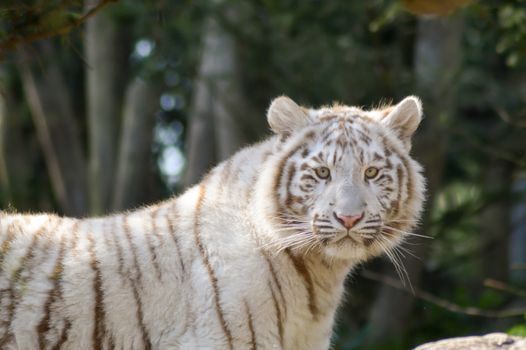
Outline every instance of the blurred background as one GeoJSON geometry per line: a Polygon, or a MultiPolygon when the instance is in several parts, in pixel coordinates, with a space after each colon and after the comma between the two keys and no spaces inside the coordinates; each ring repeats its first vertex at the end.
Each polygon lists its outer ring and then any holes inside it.
{"type": "Polygon", "coordinates": [[[3,0],[0,8],[0,208],[15,211],[49,211],[72,216],[102,215],[165,199],[199,180],[208,169],[245,145],[270,135],[264,114],[272,98],[284,93],[303,105],[316,106],[337,101],[350,105],[373,106],[415,94],[423,99],[425,118],[416,138],[412,153],[424,165],[429,184],[425,217],[418,233],[433,239],[411,239],[406,245],[403,259],[407,274],[402,280],[387,259],[380,258],[365,265],[349,277],[346,299],[340,310],[333,349],[407,349],[421,343],[447,337],[502,331],[526,335],[526,0],[444,1],[392,0],[348,1],[294,0],[196,0],[114,1],[102,0],[3,0]]]}

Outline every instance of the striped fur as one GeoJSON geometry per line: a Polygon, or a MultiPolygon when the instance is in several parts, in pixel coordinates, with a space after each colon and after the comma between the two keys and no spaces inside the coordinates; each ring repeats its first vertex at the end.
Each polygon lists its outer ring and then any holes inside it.
{"type": "Polygon", "coordinates": [[[423,183],[419,165],[409,157],[408,130],[421,113],[418,101],[412,97],[413,106],[377,111],[364,111],[355,107],[335,106],[312,110],[301,108],[287,98],[278,98],[269,109],[269,122],[276,134],[263,142],[246,148],[213,169],[200,183],[177,198],[134,211],[98,218],[76,219],[43,214],[31,215],[0,213],[0,349],[328,349],[335,311],[342,296],[344,277],[358,263],[391,250],[405,238],[418,219],[422,205],[423,183]],[[354,214],[357,210],[363,212],[363,219],[349,231],[339,222],[334,213],[354,214]],[[380,171],[376,179],[364,179],[364,168],[376,166],[380,171]],[[321,166],[330,170],[330,176],[323,180],[315,170],[321,166]]]}

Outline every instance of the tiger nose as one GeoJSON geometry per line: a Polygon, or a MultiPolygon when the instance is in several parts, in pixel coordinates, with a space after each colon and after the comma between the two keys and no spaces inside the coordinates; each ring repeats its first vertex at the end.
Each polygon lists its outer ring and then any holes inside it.
{"type": "Polygon", "coordinates": [[[363,216],[363,212],[358,215],[342,215],[334,213],[334,216],[339,223],[343,225],[346,229],[350,229],[356,225],[362,218],[363,216]]]}

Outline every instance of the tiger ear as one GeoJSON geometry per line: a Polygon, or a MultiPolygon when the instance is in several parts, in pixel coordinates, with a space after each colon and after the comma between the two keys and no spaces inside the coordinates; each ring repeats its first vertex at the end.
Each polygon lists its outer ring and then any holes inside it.
{"type": "Polygon", "coordinates": [[[302,108],[291,99],[285,96],[281,96],[273,100],[267,112],[267,120],[272,130],[277,134],[288,136],[295,130],[299,129],[311,123],[306,109],[302,108]]]}
{"type": "Polygon", "coordinates": [[[395,106],[389,107],[384,110],[384,115],[381,121],[383,125],[393,130],[406,146],[408,150],[411,148],[411,137],[416,130],[422,119],[422,104],[419,98],[415,96],[409,96],[404,99],[395,106]]]}

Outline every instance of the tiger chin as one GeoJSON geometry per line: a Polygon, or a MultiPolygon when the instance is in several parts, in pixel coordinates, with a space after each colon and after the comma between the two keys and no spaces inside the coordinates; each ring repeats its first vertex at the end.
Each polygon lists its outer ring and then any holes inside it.
{"type": "Polygon", "coordinates": [[[384,253],[388,255],[409,235],[419,220],[424,198],[424,182],[420,165],[410,157],[411,139],[421,120],[422,108],[419,98],[409,96],[396,105],[370,110],[340,105],[312,109],[301,107],[285,96],[275,99],[268,110],[267,119],[274,134],[262,142],[243,149],[211,170],[201,182],[178,197],[144,208],[105,217],[78,219],[47,215],[0,214],[0,349],[328,349],[336,310],[341,299],[345,277],[357,264],[384,253]]]}

